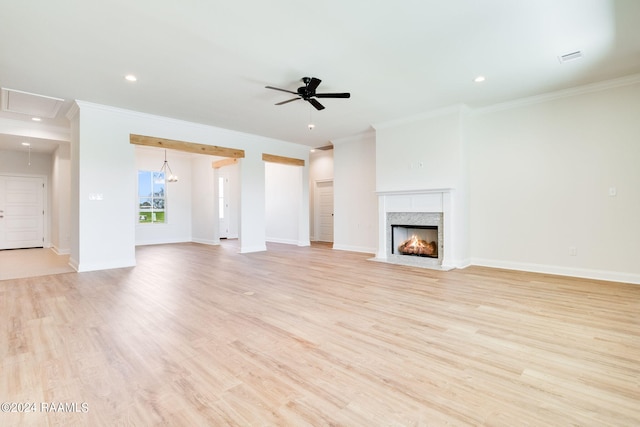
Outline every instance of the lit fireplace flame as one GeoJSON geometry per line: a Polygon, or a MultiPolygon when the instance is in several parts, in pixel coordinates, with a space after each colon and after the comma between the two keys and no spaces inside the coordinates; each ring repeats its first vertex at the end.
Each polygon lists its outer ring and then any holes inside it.
{"type": "Polygon", "coordinates": [[[416,255],[437,257],[437,246],[435,242],[428,242],[425,240],[419,238],[415,235],[412,235],[409,239],[403,242],[398,248],[399,252],[403,254],[416,255]]]}

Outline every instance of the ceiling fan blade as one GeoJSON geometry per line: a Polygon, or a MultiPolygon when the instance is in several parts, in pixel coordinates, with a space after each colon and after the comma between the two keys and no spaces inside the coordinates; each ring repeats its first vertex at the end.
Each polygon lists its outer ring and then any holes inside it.
{"type": "Polygon", "coordinates": [[[318,98],[350,98],[350,93],[320,93],[314,95],[318,98]]]}
{"type": "Polygon", "coordinates": [[[276,105],[281,105],[294,101],[301,99],[300,97],[295,97],[297,98],[294,98],[284,101],[274,104],[276,105]]]}
{"type": "Polygon", "coordinates": [[[297,95],[299,94],[296,92],[271,86],[265,86],[265,88],[281,91],[297,95]]]}
{"type": "Polygon", "coordinates": [[[317,110],[321,110],[325,108],[322,104],[319,103],[316,99],[312,98],[305,99],[314,106],[317,110]]]}
{"type": "Polygon", "coordinates": [[[321,80],[314,77],[312,77],[308,85],[307,86],[309,92],[311,93],[315,93],[315,91],[321,82],[321,80]]]}

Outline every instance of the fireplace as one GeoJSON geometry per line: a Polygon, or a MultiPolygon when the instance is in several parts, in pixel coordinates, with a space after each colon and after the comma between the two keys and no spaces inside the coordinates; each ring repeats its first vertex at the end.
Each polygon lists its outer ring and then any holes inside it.
{"type": "Polygon", "coordinates": [[[408,265],[427,267],[438,267],[442,266],[443,244],[443,212],[387,212],[386,216],[387,230],[387,258],[392,261],[408,265]]]}
{"type": "Polygon", "coordinates": [[[431,225],[407,225],[391,224],[391,253],[400,255],[438,258],[438,227],[431,225]]]}
{"type": "Polygon", "coordinates": [[[375,261],[441,270],[449,270],[456,267],[453,260],[456,253],[456,239],[455,226],[457,217],[453,209],[453,188],[415,190],[401,191],[379,191],[379,238],[375,261]],[[400,245],[404,245],[401,251],[400,245]]]}

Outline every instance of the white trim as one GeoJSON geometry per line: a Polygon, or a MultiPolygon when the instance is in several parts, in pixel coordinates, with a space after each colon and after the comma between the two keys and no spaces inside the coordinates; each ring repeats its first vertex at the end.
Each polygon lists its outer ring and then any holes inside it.
{"type": "MultiPolygon", "coordinates": [[[[320,224],[319,206],[320,202],[319,198],[318,185],[320,183],[332,183],[332,192],[334,192],[334,178],[327,178],[325,179],[318,179],[314,180],[313,196],[314,200],[314,232],[313,241],[324,242],[324,241],[319,240],[319,222],[320,224]]],[[[332,241],[326,243],[333,243],[335,232],[332,236],[332,241]]],[[[335,219],[333,225],[335,231],[335,219]]],[[[334,210],[335,212],[335,205],[334,210]]]]}
{"type": "Polygon", "coordinates": [[[270,237],[266,237],[265,241],[268,242],[273,243],[277,243],[293,245],[298,245],[298,241],[293,239],[287,239],[270,237]]]}
{"type": "Polygon", "coordinates": [[[204,244],[202,245],[219,246],[220,244],[220,240],[202,239],[193,239],[191,240],[193,243],[204,244]]]}
{"type": "Polygon", "coordinates": [[[452,192],[455,188],[437,188],[435,189],[427,189],[405,190],[388,190],[378,191],[374,192],[379,196],[400,195],[407,195],[426,194],[441,193],[452,192]]]}
{"type": "Polygon", "coordinates": [[[77,261],[70,259],[69,265],[73,268],[78,272],[85,272],[103,270],[123,268],[130,267],[136,267],[136,262],[135,257],[131,258],[112,260],[108,262],[104,263],[83,263],[78,265],[77,261]]]}
{"type": "Polygon", "coordinates": [[[52,250],[58,255],[68,255],[70,254],[70,250],[68,249],[61,249],[57,247],[52,245],[50,248],[52,250]]]}
{"type": "Polygon", "coordinates": [[[580,278],[636,284],[640,284],[640,275],[637,274],[611,271],[576,268],[548,265],[496,260],[477,258],[471,258],[471,265],[512,270],[540,273],[580,278]]]}
{"type": "Polygon", "coordinates": [[[173,239],[167,239],[157,240],[153,239],[143,240],[136,240],[135,245],[136,246],[156,245],[163,244],[167,244],[188,243],[193,241],[190,239],[186,240],[182,238],[175,238],[173,239]]]}
{"type": "Polygon", "coordinates": [[[267,251],[266,244],[265,245],[247,246],[242,246],[242,244],[239,252],[243,254],[257,252],[262,252],[267,251]]]}
{"type": "Polygon", "coordinates": [[[470,115],[477,115],[486,114],[545,102],[558,99],[581,95],[640,83],[640,74],[635,74],[629,76],[575,87],[519,99],[470,110],[470,115]]]}
{"type": "Polygon", "coordinates": [[[461,113],[469,111],[469,107],[464,104],[458,104],[449,106],[436,109],[410,116],[385,122],[374,124],[371,125],[375,130],[379,130],[391,127],[395,127],[400,125],[413,123],[419,121],[440,117],[457,113],[461,113]]]}

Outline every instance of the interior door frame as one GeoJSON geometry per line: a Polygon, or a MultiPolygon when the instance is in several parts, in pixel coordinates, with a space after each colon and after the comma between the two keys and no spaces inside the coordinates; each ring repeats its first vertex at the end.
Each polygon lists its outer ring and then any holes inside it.
{"type": "Polygon", "coordinates": [[[332,188],[334,181],[333,177],[328,179],[320,179],[314,180],[314,236],[313,241],[319,241],[320,217],[320,198],[318,188],[319,184],[326,183],[332,183],[332,188]]]}
{"type": "Polygon", "coordinates": [[[23,178],[41,178],[44,186],[43,191],[43,207],[44,213],[42,218],[43,222],[43,248],[51,248],[51,240],[49,231],[51,222],[52,221],[51,214],[49,207],[49,200],[50,196],[49,191],[48,176],[40,174],[28,174],[18,173],[0,172],[0,176],[6,177],[23,178]]]}

